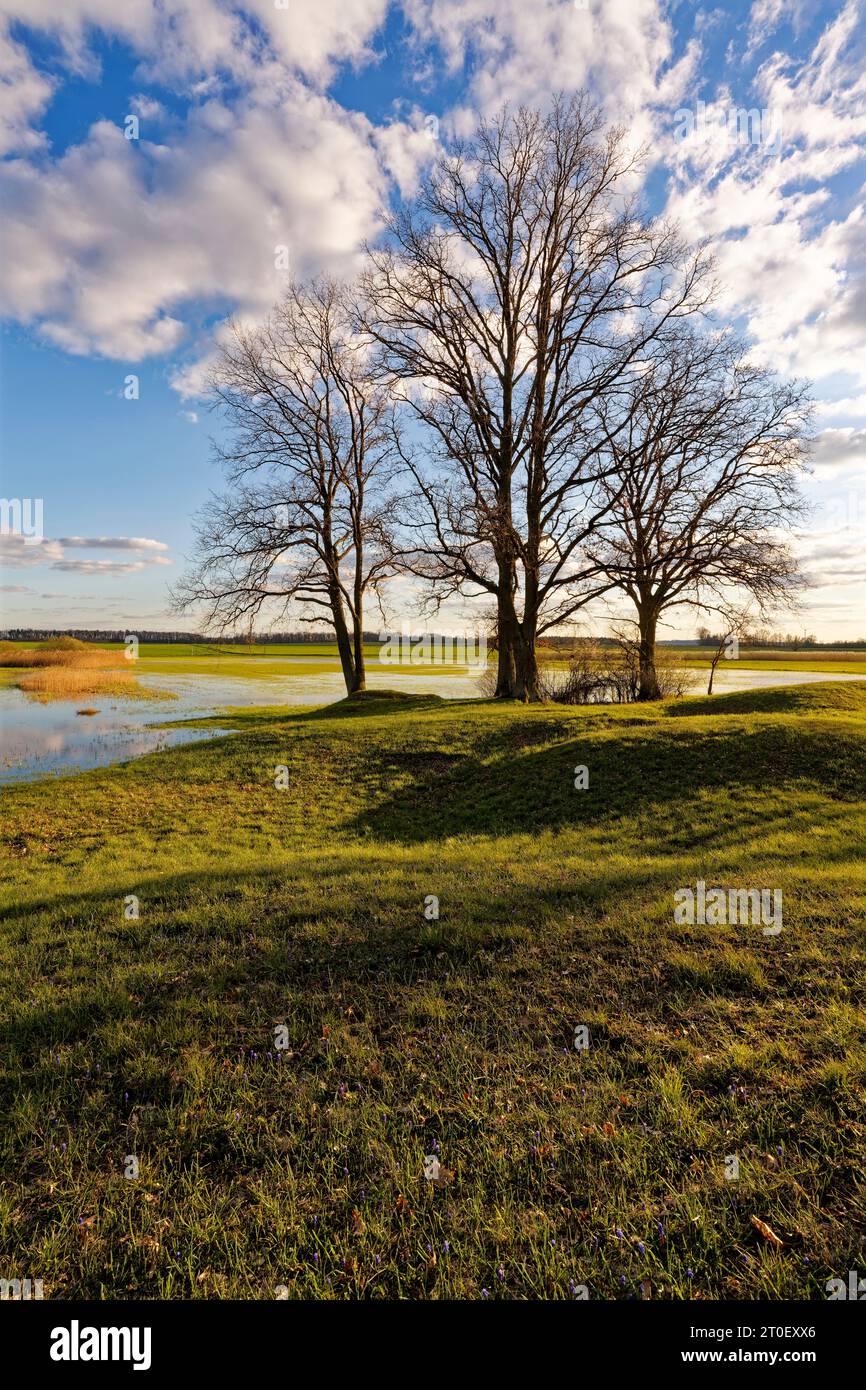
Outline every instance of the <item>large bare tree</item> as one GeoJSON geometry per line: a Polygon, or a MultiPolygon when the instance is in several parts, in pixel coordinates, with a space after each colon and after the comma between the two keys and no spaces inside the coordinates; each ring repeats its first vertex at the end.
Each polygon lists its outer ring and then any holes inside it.
{"type": "Polygon", "coordinates": [[[393,216],[388,245],[372,253],[364,288],[376,315],[368,324],[382,348],[383,371],[405,394],[434,448],[429,458],[406,457],[413,481],[402,565],[430,583],[436,603],[457,594],[495,601],[498,657],[497,695],[539,699],[536,638],[565,620],[609,583],[583,549],[612,506],[617,490],[590,405],[645,367],[675,320],[699,308],[709,291],[703,257],[686,253],[671,226],[643,221],[627,194],[637,169],[620,132],[606,130],[597,111],[584,99],[556,102],[548,114],[522,109],[480,124],[474,138],[440,154],[415,201],[393,216]]]}
{"type": "Polygon", "coordinates": [[[324,613],[334,629],[347,692],[365,689],[363,633],[365,595],[376,590],[390,571],[386,504],[396,442],[393,401],[371,372],[370,344],[354,328],[345,288],[329,280],[306,286],[293,285],[265,323],[250,329],[234,322],[212,375],[212,394],[227,419],[227,442],[215,447],[230,486],[204,506],[196,524],[196,561],[174,593],[177,607],[204,606],[206,627],[223,631],[254,620],[264,610],[276,619],[292,605],[321,622],[324,613]]]}
{"type": "Polygon", "coordinates": [[[751,600],[762,610],[794,601],[799,586],[798,571],[785,535],[805,510],[798,485],[808,444],[810,411],[805,384],[780,380],[750,360],[744,346],[732,335],[683,331],[628,390],[625,400],[595,402],[599,428],[606,434],[617,481],[615,495],[608,482],[612,505],[603,531],[588,546],[595,564],[634,603],[640,635],[640,699],[660,698],[655,659],[657,626],[662,613],[678,604],[724,612],[751,600]]]}

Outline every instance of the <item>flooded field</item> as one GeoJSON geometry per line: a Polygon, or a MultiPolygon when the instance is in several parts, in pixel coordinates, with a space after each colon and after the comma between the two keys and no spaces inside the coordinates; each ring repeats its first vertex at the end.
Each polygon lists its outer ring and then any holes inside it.
{"type": "MultiPolygon", "coordinates": [[[[285,657],[285,675],[230,677],[193,674],[140,675],[141,684],[167,697],[142,703],[115,699],[35,703],[14,687],[0,688],[0,783],[9,783],[121,763],[142,754],[232,732],[230,713],[222,726],[205,730],[153,727],[166,721],[176,722],[215,714],[233,707],[322,705],[341,699],[345,691],[336,658],[333,671],[292,675],[293,657],[285,657]],[[92,714],[77,713],[83,706],[97,710],[92,714]]],[[[392,666],[371,671],[367,685],[460,700],[479,696],[478,672],[417,673],[406,667],[392,666]]],[[[863,676],[792,671],[764,671],[741,669],[716,672],[714,694],[747,689],[828,681],[863,680],[863,676]]],[[[690,689],[693,694],[706,693],[707,672],[696,671],[690,689]]]]}

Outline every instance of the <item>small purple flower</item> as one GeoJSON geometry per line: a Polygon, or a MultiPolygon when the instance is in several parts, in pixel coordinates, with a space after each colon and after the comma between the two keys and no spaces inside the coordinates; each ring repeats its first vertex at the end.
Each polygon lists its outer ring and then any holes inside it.
{"type": "Polygon", "coordinates": [[[505,1273],[504,1269],[501,1265],[497,1270],[497,1276],[500,1282],[503,1282],[505,1278],[505,1273]]]}
{"type": "Polygon", "coordinates": [[[490,1294],[488,1288],[482,1287],[481,1291],[481,1295],[483,1299],[489,1298],[490,1294]]]}
{"type": "Polygon", "coordinates": [[[446,1255],[450,1254],[450,1243],[446,1240],[443,1245],[443,1250],[446,1255]]]}
{"type": "Polygon", "coordinates": [[[313,1263],[318,1266],[320,1259],[319,1251],[315,1251],[313,1255],[313,1263]]]}
{"type": "Polygon", "coordinates": [[[639,1253],[643,1256],[645,1253],[645,1246],[643,1242],[638,1242],[638,1246],[637,1246],[639,1253]]]}
{"type": "Polygon", "coordinates": [[[694,1278],[694,1273],[691,1268],[687,1268],[687,1276],[690,1280],[694,1278]]]}
{"type": "Polygon", "coordinates": [[[617,1227],[615,1232],[617,1239],[623,1239],[623,1232],[621,1228],[617,1227]]]}

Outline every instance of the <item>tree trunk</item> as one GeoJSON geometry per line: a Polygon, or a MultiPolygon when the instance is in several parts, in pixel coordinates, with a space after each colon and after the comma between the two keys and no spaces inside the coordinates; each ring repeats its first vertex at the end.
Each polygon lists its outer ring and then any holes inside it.
{"type": "Polygon", "coordinates": [[[651,607],[639,608],[639,685],[637,697],[639,701],[653,701],[662,698],[656,670],[656,641],[657,611],[651,607]]]}
{"type": "Polygon", "coordinates": [[[516,651],[516,697],[528,703],[540,702],[542,698],[538,666],[535,635],[536,623],[534,619],[528,621],[525,617],[518,630],[518,639],[516,651]]]}
{"type": "Polygon", "coordinates": [[[505,563],[501,563],[498,602],[498,664],[496,697],[515,699],[527,702],[540,702],[541,695],[536,648],[537,615],[525,611],[523,620],[518,619],[513,598],[514,587],[513,583],[514,567],[509,571],[505,563]]]}
{"type": "Polygon", "coordinates": [[[516,653],[518,638],[518,624],[513,601],[513,567],[502,561],[499,567],[499,582],[497,598],[497,683],[495,693],[496,698],[517,698],[517,662],[516,653]]]}
{"type": "Polygon", "coordinates": [[[366,678],[365,659],[363,639],[363,598],[359,593],[356,599],[356,607],[353,619],[354,669],[354,678],[352,690],[348,693],[354,693],[366,690],[366,678]]]}
{"type": "Polygon", "coordinates": [[[353,694],[359,688],[356,684],[357,674],[352,642],[346,621],[342,598],[338,589],[333,585],[329,596],[339,655],[347,694],[353,694]]]}

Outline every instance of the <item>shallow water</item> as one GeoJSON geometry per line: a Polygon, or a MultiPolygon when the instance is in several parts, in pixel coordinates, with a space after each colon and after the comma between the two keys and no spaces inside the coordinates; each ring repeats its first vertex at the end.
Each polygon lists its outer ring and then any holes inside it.
{"type": "MultiPolygon", "coordinates": [[[[175,693],[178,698],[136,702],[95,699],[36,704],[15,688],[0,688],[0,783],[30,780],[127,761],[142,754],[231,732],[230,718],[223,727],[204,730],[152,728],[153,723],[212,715],[228,706],[321,705],[343,698],[345,691],[339,668],[313,677],[288,674],[271,678],[188,675],[139,675],[140,683],[154,690],[175,693]],[[99,709],[93,717],[76,714],[83,705],[99,709]]],[[[396,666],[368,674],[368,688],[389,688],[411,693],[428,693],[458,700],[479,695],[478,672],[420,675],[396,666]]],[[[742,670],[717,671],[713,693],[835,680],[864,679],[851,674],[742,670]]],[[[696,670],[690,689],[695,694],[705,693],[708,673],[696,670]]]]}

